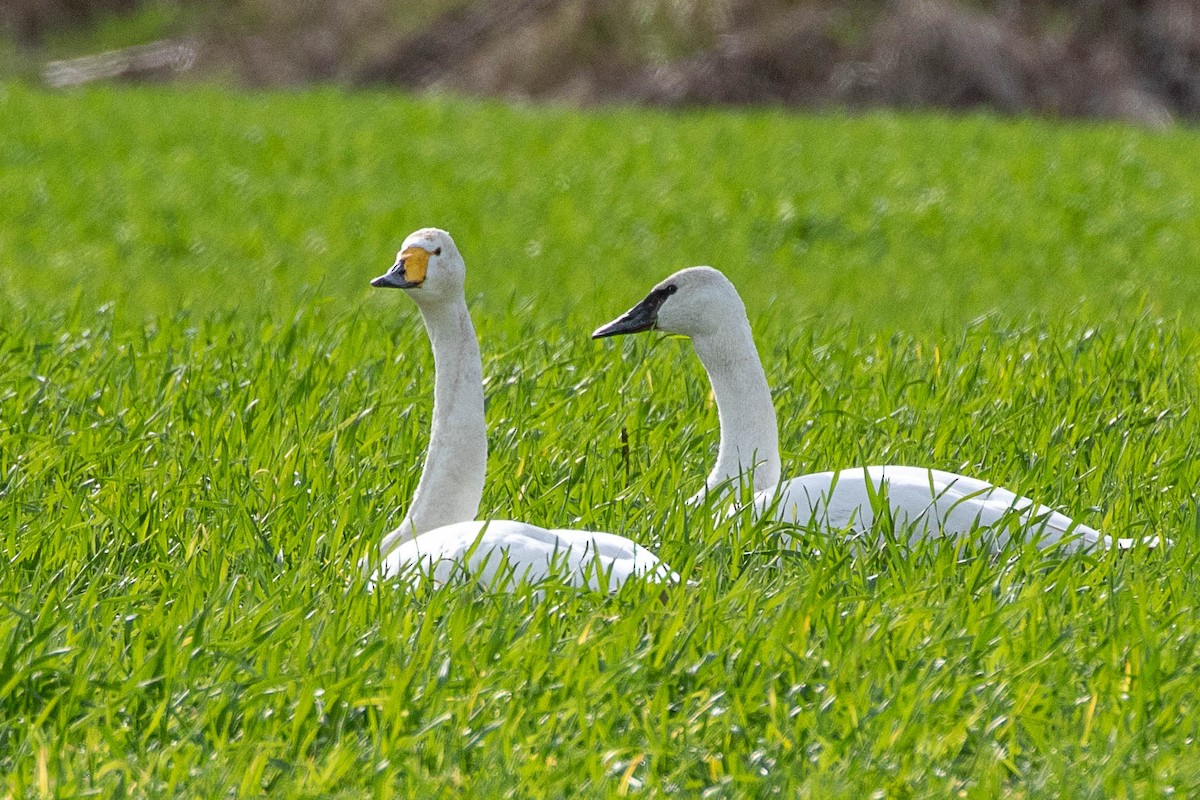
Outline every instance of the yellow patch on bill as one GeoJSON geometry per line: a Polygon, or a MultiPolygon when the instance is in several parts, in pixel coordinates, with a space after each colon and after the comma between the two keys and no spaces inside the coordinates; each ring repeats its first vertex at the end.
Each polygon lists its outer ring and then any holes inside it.
{"type": "Polygon", "coordinates": [[[400,255],[403,262],[404,278],[409,283],[419,284],[425,280],[430,253],[422,247],[412,246],[403,250],[400,255]]]}

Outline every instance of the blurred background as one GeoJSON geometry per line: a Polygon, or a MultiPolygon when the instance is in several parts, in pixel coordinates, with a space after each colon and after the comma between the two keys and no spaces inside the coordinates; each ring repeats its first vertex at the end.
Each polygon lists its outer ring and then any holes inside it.
{"type": "Polygon", "coordinates": [[[284,87],[321,83],[350,87],[389,87],[580,105],[615,103],[676,107],[712,105],[771,105],[796,107],[988,109],[1003,113],[1117,119],[1155,127],[1200,117],[1200,2],[1196,0],[638,0],[142,0],[6,0],[0,8],[0,76],[64,88],[96,81],[216,81],[251,87],[284,87]]]}

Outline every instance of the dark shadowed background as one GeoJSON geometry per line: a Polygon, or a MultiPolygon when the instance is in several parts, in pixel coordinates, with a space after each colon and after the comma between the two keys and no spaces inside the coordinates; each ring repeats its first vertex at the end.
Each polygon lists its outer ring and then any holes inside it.
{"type": "Polygon", "coordinates": [[[346,86],[388,86],[577,104],[628,103],[669,106],[767,104],[804,107],[988,108],[999,112],[1121,119],[1154,126],[1200,117],[1200,3],[1195,0],[863,0],[441,0],[228,0],[210,3],[181,0],[9,0],[0,9],[0,74],[63,87],[98,80],[220,80],[253,87],[281,87],[323,82],[346,86]]]}

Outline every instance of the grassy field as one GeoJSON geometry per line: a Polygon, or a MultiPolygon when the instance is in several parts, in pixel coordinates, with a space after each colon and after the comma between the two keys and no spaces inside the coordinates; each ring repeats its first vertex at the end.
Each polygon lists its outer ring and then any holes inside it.
{"type": "Polygon", "coordinates": [[[565,111],[327,92],[264,95],[142,89],[51,95],[0,86],[0,796],[577,797],[1146,797],[1200,792],[1200,599],[1197,494],[1200,477],[1200,319],[1199,134],[983,118],[565,111]],[[1173,551],[1054,559],[1017,546],[997,557],[943,546],[852,555],[837,542],[815,542],[777,562],[776,529],[744,520],[719,524],[681,502],[700,487],[716,450],[716,411],[687,342],[647,337],[595,344],[587,336],[674,269],[698,262],[721,267],[743,291],[780,412],[786,475],[885,460],[970,472],[1059,505],[1113,534],[1163,533],[1179,542],[1173,551]],[[430,416],[433,365],[415,307],[400,294],[369,290],[407,232],[431,224],[453,231],[468,262],[471,303],[484,354],[491,452],[485,511],[534,523],[618,531],[652,547],[696,583],[668,594],[633,585],[614,598],[569,594],[490,596],[468,588],[368,594],[353,565],[401,515],[417,480],[430,416]]]}

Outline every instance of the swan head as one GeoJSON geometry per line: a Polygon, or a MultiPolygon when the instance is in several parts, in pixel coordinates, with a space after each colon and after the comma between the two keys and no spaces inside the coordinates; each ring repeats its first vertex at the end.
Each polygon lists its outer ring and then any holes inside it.
{"type": "Polygon", "coordinates": [[[654,330],[695,338],[718,333],[732,314],[739,312],[744,316],[744,306],[734,286],[720,271],[708,266],[697,266],[678,271],[654,287],[644,299],[618,318],[595,330],[591,336],[598,338],[654,330]]]}
{"type": "Polygon", "coordinates": [[[380,288],[395,288],[402,289],[419,304],[441,301],[463,295],[465,280],[465,265],[454,241],[448,232],[434,228],[426,228],[414,232],[405,239],[393,265],[387,272],[371,281],[372,286],[380,288]]]}

